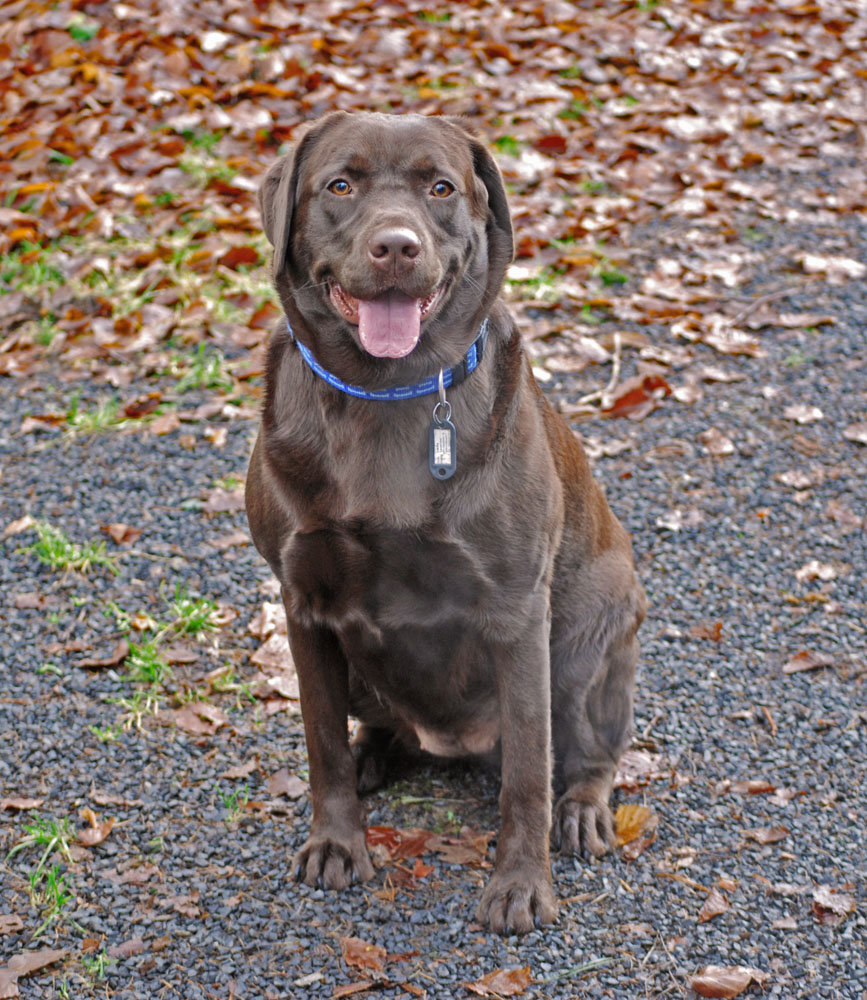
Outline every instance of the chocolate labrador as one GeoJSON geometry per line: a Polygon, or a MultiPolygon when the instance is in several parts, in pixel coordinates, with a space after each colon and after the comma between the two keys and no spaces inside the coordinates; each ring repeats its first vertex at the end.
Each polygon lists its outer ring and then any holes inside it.
{"type": "Polygon", "coordinates": [[[583,449],[538,388],[514,322],[497,295],[514,251],[511,221],[501,175],[486,147],[457,118],[336,113],[317,122],[267,173],[259,195],[265,230],[273,248],[273,278],[288,320],[270,341],[262,423],[247,478],[246,504],[254,542],[281,582],[306,734],[313,813],[310,836],[293,861],[295,876],[334,890],[373,876],[358,795],[382,782],[387,753],[398,744],[448,757],[499,751],[501,827],[495,869],[477,909],[477,919],[499,933],[524,932],[557,917],[549,861],[549,835],[563,852],[602,855],[614,841],[609,799],[615,767],[630,733],[638,631],[645,600],[635,576],[629,539],[592,478],[583,449]],[[349,714],[360,720],[351,746],[346,732],[349,714]],[[552,819],[552,783],[559,793],[552,819]]]}

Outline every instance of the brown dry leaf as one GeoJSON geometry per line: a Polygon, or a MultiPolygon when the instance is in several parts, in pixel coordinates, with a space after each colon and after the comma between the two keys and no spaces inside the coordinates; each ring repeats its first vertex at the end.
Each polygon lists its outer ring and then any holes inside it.
{"type": "Polygon", "coordinates": [[[96,814],[89,807],[85,807],[80,810],[80,814],[85,821],[89,823],[89,827],[77,832],[76,841],[86,847],[93,847],[103,842],[110,832],[114,824],[114,820],[110,818],[101,822],[96,814]]]}
{"type": "Polygon", "coordinates": [[[730,787],[730,791],[739,794],[747,794],[752,795],[770,793],[776,791],[776,786],[763,779],[748,779],[733,783],[730,787]]]}
{"type": "Polygon", "coordinates": [[[78,661],[77,666],[90,669],[96,669],[111,668],[117,666],[123,662],[129,654],[130,650],[129,643],[124,639],[119,639],[112,653],[108,656],[104,658],[90,658],[78,661]]]}
{"type": "Polygon", "coordinates": [[[239,529],[228,534],[209,540],[209,543],[216,549],[222,551],[233,547],[246,545],[250,544],[251,539],[249,533],[239,529]]]}
{"type": "Polygon", "coordinates": [[[341,998],[357,994],[383,985],[382,981],[361,980],[354,983],[346,984],[335,989],[331,996],[331,1000],[339,1000],[341,998]]]}
{"type": "Polygon", "coordinates": [[[652,844],[656,837],[659,818],[650,808],[638,804],[624,803],[619,805],[615,813],[616,845],[622,848],[623,857],[628,860],[634,860],[652,844]]]}
{"type": "Polygon", "coordinates": [[[202,508],[203,512],[209,514],[235,512],[243,510],[245,506],[244,493],[244,487],[242,486],[230,491],[216,487],[209,492],[202,508]]]}
{"type": "Polygon", "coordinates": [[[716,642],[720,642],[722,637],[722,622],[717,622],[713,623],[702,623],[691,626],[688,633],[694,638],[707,639],[716,642]]]}
{"type": "Polygon", "coordinates": [[[712,427],[698,434],[699,439],[708,453],[715,457],[720,457],[732,454],[735,450],[734,442],[716,427],[712,427]]]}
{"type": "Polygon", "coordinates": [[[251,661],[266,670],[291,670],[293,663],[287,635],[275,632],[250,657],[251,661]]]}
{"type": "Polygon", "coordinates": [[[107,533],[117,545],[127,545],[131,544],[141,536],[141,530],[121,522],[115,522],[100,526],[101,530],[107,533]]]}
{"type": "Polygon", "coordinates": [[[796,256],[806,274],[825,274],[830,284],[841,284],[850,279],[859,279],[867,275],[867,264],[854,259],[837,256],[822,255],[806,252],[796,256]]]}
{"type": "Polygon", "coordinates": [[[839,573],[833,564],[821,563],[817,560],[813,559],[797,570],[794,575],[799,582],[805,582],[817,579],[827,582],[836,578],[839,573]]]}
{"type": "Polygon", "coordinates": [[[31,515],[27,514],[19,518],[8,523],[3,531],[3,536],[6,537],[11,535],[25,532],[35,525],[36,521],[31,515]]]}
{"type": "Polygon", "coordinates": [[[656,374],[639,375],[627,380],[618,386],[613,397],[602,409],[602,415],[609,417],[626,417],[636,421],[642,419],[655,409],[664,396],[671,394],[671,388],[665,378],[656,374]]]}
{"type": "Polygon", "coordinates": [[[262,639],[266,639],[274,632],[285,635],[287,631],[287,625],[285,611],[282,603],[265,601],[251,620],[247,628],[249,633],[262,639]]]}
{"type": "Polygon", "coordinates": [[[786,838],[789,834],[789,830],[782,826],[775,826],[773,827],[763,827],[744,831],[744,835],[749,839],[753,840],[762,845],[767,845],[777,843],[786,838]]]}
{"type": "Polygon", "coordinates": [[[0,917],[0,936],[16,933],[24,927],[24,922],[22,918],[15,914],[2,914],[0,917]]]}
{"type": "Polygon", "coordinates": [[[867,422],[849,424],[843,431],[843,435],[846,439],[859,444],[867,445],[867,422]]]}
{"type": "Polygon", "coordinates": [[[437,852],[444,863],[479,867],[490,867],[488,856],[489,843],[494,833],[490,831],[479,832],[467,829],[461,831],[460,836],[433,836],[430,841],[430,850],[437,852]]]}
{"type": "Polygon", "coordinates": [[[833,665],[836,657],[824,653],[808,650],[801,650],[790,657],[783,665],[782,670],[784,674],[790,674],[812,670],[833,665]]]}
{"type": "Polygon", "coordinates": [[[0,968],[0,998],[13,998],[19,995],[17,983],[19,979],[65,958],[67,954],[66,949],[54,950],[49,949],[35,952],[22,952],[10,958],[6,965],[0,968]]]}
{"type": "Polygon", "coordinates": [[[771,922],[772,929],[789,930],[798,930],[798,923],[796,918],[791,916],[787,916],[775,920],[771,922]]]}
{"type": "Polygon", "coordinates": [[[154,436],[165,436],[177,430],[180,426],[180,420],[176,412],[170,411],[157,417],[147,425],[148,432],[154,436]]]}
{"type": "Polygon", "coordinates": [[[347,965],[362,970],[370,970],[376,973],[380,973],[384,971],[387,955],[386,949],[378,945],[368,943],[358,937],[342,937],[340,941],[342,956],[347,965]]]}
{"type": "Polygon", "coordinates": [[[201,911],[199,905],[200,894],[198,890],[193,890],[190,894],[176,895],[165,898],[159,901],[159,905],[165,908],[170,908],[181,915],[193,918],[201,916],[201,911]]]}
{"type": "Polygon", "coordinates": [[[713,888],[708,895],[698,915],[698,919],[700,923],[707,922],[715,917],[725,913],[731,908],[727,898],[720,892],[713,888]]]}
{"type": "Polygon", "coordinates": [[[258,768],[258,761],[255,756],[245,763],[233,766],[221,773],[220,778],[237,779],[247,777],[258,768]]]}
{"type": "Polygon", "coordinates": [[[145,949],[145,944],[141,937],[136,936],[128,940],[112,946],[108,950],[109,957],[116,958],[129,958],[143,953],[145,949]]]}
{"type": "Polygon", "coordinates": [[[702,996],[714,998],[733,998],[739,996],[754,982],[761,987],[767,979],[769,975],[754,968],[741,966],[724,967],[715,965],[708,965],[695,976],[690,977],[690,984],[694,990],[702,996]]]}
{"type": "Polygon", "coordinates": [[[515,996],[524,992],[532,982],[532,978],[529,966],[510,969],[499,969],[485,975],[471,983],[465,981],[462,985],[469,991],[477,995],[485,997],[496,997],[515,996]]]}
{"type": "Polygon", "coordinates": [[[11,810],[24,811],[39,808],[44,802],[44,798],[33,798],[12,796],[0,799],[0,812],[7,809],[11,810]]]}
{"type": "Polygon", "coordinates": [[[794,421],[802,425],[823,419],[824,415],[823,411],[817,406],[812,406],[805,404],[793,404],[784,408],[783,416],[787,419],[794,421]]]}
{"type": "Polygon", "coordinates": [[[266,784],[269,794],[276,797],[283,795],[291,799],[298,799],[307,792],[307,783],[296,775],[290,773],[287,767],[283,767],[269,777],[266,784]]]}
{"type": "Polygon", "coordinates": [[[182,708],[174,711],[172,715],[177,726],[185,731],[198,735],[213,735],[220,726],[228,724],[228,718],[221,709],[203,702],[191,702],[182,708]]]}
{"type": "Polygon", "coordinates": [[[824,884],[813,891],[812,911],[817,922],[823,924],[836,925],[840,923],[850,914],[855,912],[856,904],[854,897],[824,884]]]}

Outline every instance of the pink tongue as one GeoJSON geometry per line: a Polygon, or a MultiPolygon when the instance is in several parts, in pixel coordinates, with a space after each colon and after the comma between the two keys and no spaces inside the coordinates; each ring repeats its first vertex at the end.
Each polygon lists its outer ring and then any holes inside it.
{"type": "Polygon", "coordinates": [[[410,298],[396,291],[392,291],[374,300],[358,300],[359,336],[363,347],[369,354],[378,357],[400,358],[410,353],[416,345],[420,336],[421,304],[420,300],[410,298]]]}

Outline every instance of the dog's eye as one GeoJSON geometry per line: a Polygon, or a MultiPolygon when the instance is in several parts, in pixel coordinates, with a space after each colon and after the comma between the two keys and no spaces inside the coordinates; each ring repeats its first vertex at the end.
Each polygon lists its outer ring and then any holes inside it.
{"type": "Polygon", "coordinates": [[[351,185],[344,179],[338,178],[333,181],[327,186],[327,190],[336,195],[341,196],[349,195],[352,191],[351,185]]]}
{"type": "Polygon", "coordinates": [[[454,185],[445,180],[439,180],[431,187],[431,194],[437,198],[447,198],[455,189],[454,185]]]}

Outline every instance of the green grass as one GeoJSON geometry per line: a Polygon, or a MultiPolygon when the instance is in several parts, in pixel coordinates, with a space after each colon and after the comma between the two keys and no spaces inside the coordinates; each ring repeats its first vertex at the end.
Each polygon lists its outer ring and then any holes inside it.
{"type": "Polygon", "coordinates": [[[217,630],[217,625],[212,621],[216,606],[216,602],[208,598],[192,598],[187,594],[186,587],[176,586],[174,599],[169,602],[169,610],[173,617],[170,626],[175,632],[181,635],[193,635],[197,636],[208,630],[217,630]]]}
{"type": "Polygon", "coordinates": [[[139,683],[147,685],[162,685],[174,675],[170,664],[160,655],[156,641],[147,641],[140,644],[130,643],[130,651],[125,662],[128,678],[135,683],[139,683]]]}
{"type": "Polygon", "coordinates": [[[80,405],[80,393],[76,393],[71,400],[66,416],[66,423],[69,430],[85,434],[97,434],[119,426],[125,422],[125,418],[120,415],[120,408],[117,398],[113,397],[99,401],[93,410],[81,410],[80,405]]]}
{"type": "Polygon", "coordinates": [[[62,285],[66,280],[63,274],[49,259],[50,249],[44,249],[38,244],[23,240],[14,250],[0,256],[0,294],[17,291],[43,296],[48,291],[53,291],[62,285]]]}
{"type": "Polygon", "coordinates": [[[227,826],[236,821],[241,817],[249,800],[249,787],[247,783],[230,791],[223,791],[218,789],[218,793],[226,811],[225,822],[227,826]]]}
{"type": "Polygon", "coordinates": [[[192,358],[183,360],[187,361],[187,368],[176,383],[176,391],[182,393],[196,389],[218,389],[224,391],[231,391],[234,387],[234,383],[227,371],[225,359],[222,353],[213,348],[209,349],[203,344],[199,344],[192,358]]]}
{"type": "Polygon", "coordinates": [[[505,135],[494,140],[493,145],[502,153],[506,155],[517,156],[523,147],[522,143],[511,135],[505,135]]]}
{"type": "Polygon", "coordinates": [[[107,555],[104,542],[90,542],[84,545],[79,545],[71,541],[62,530],[41,519],[33,525],[37,533],[37,541],[30,546],[20,549],[21,552],[35,554],[41,563],[57,570],[86,573],[94,566],[107,568],[112,574],[117,574],[116,557],[107,555]]]}

